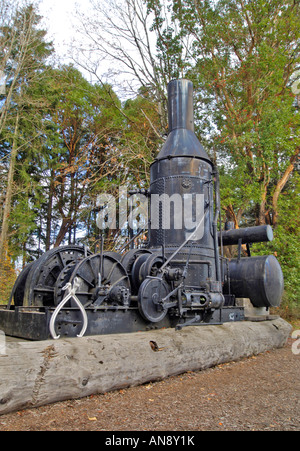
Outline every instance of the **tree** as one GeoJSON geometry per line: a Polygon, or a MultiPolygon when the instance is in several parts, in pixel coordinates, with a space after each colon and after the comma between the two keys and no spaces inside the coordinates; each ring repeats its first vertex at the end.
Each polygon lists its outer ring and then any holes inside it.
{"type": "MultiPolygon", "coordinates": [[[[196,0],[128,0],[100,3],[96,0],[92,2],[95,13],[93,21],[82,19],[83,30],[92,48],[81,51],[88,58],[91,72],[98,77],[98,71],[106,61],[113,62],[114,73],[133,79],[148,92],[152,93],[153,101],[157,104],[160,117],[160,134],[166,129],[166,86],[170,79],[186,75],[194,81],[198,104],[196,109],[198,132],[219,162],[224,163],[230,173],[233,166],[235,174],[243,174],[243,183],[247,186],[248,198],[243,197],[243,206],[252,209],[257,223],[277,224],[278,212],[278,199],[294,169],[299,153],[299,115],[293,106],[294,95],[291,89],[291,77],[299,63],[299,2],[278,0],[261,0],[254,2],[247,0],[220,0],[216,2],[196,0]],[[99,54],[99,65],[89,57],[99,54]]],[[[237,218],[233,209],[228,205],[227,216],[231,211],[235,222],[237,218]]]]}
{"type": "Polygon", "coordinates": [[[2,106],[0,114],[0,130],[1,146],[5,153],[4,157],[8,160],[7,169],[7,178],[4,202],[4,208],[0,240],[0,256],[5,250],[5,244],[8,238],[9,219],[12,207],[13,185],[19,151],[25,146],[32,145],[34,140],[38,137],[39,132],[34,131],[34,124],[39,117],[36,110],[37,103],[41,101],[32,97],[33,86],[39,79],[39,74],[45,67],[45,61],[52,52],[52,46],[44,40],[46,32],[38,29],[40,18],[32,5],[25,6],[11,12],[9,2],[6,2],[5,16],[1,25],[1,38],[0,51],[6,82],[5,89],[2,94],[2,106]],[[33,104],[35,108],[34,114],[29,114],[32,110],[33,104]],[[30,131],[25,127],[30,125],[30,131]]]}
{"type": "Polygon", "coordinates": [[[96,188],[101,180],[112,178],[119,168],[115,153],[116,145],[119,141],[122,128],[123,117],[119,100],[108,85],[90,84],[74,66],[65,66],[59,69],[54,69],[48,73],[45,83],[47,90],[46,94],[52,105],[47,120],[48,183],[47,222],[47,248],[50,244],[49,230],[52,219],[52,210],[55,210],[57,219],[60,224],[54,242],[54,246],[60,245],[69,233],[69,244],[76,239],[76,231],[84,222],[87,217],[87,212],[95,202],[96,188]]]}
{"type": "Polygon", "coordinates": [[[300,242],[299,238],[300,232],[300,204],[299,200],[300,190],[300,175],[295,171],[290,178],[286,186],[279,199],[278,206],[278,221],[273,242],[253,245],[253,251],[257,254],[266,255],[266,253],[272,253],[276,256],[280,263],[283,271],[285,290],[281,307],[282,313],[290,318],[300,318],[300,309],[299,300],[300,290],[299,285],[300,263],[300,242]]]}
{"type": "Polygon", "coordinates": [[[81,24],[79,31],[83,37],[83,43],[79,46],[75,41],[76,52],[75,61],[89,71],[93,77],[99,80],[107,80],[115,87],[122,98],[131,98],[137,95],[141,87],[147,92],[151,92],[151,96],[157,106],[160,119],[160,133],[164,133],[167,125],[166,85],[168,81],[166,74],[161,68],[161,57],[158,53],[156,45],[159,38],[159,27],[152,27],[155,19],[152,9],[148,7],[148,2],[144,0],[90,0],[94,12],[93,17],[85,17],[82,13],[78,13],[81,24]]]}
{"type": "Polygon", "coordinates": [[[233,167],[235,173],[239,173],[248,191],[247,207],[252,208],[257,224],[269,223],[276,225],[278,217],[278,199],[293,172],[300,151],[300,129],[299,112],[294,108],[293,101],[295,96],[290,87],[292,75],[300,63],[299,48],[300,40],[299,17],[300,2],[276,0],[260,0],[255,2],[246,0],[221,0],[214,2],[195,0],[174,0],[174,14],[181,24],[181,33],[189,35],[193,40],[192,50],[193,66],[189,74],[193,79],[199,94],[199,101],[207,117],[199,115],[204,137],[209,131],[209,144],[218,156],[220,162],[223,155],[229,174],[233,167]]]}

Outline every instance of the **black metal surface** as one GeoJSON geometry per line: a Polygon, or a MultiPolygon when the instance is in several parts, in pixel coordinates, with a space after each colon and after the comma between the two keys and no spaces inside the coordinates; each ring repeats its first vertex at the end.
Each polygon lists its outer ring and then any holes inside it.
{"type": "MultiPolygon", "coordinates": [[[[169,318],[166,318],[158,324],[154,325],[142,318],[137,308],[127,308],[123,307],[106,309],[100,307],[97,309],[87,308],[86,311],[88,319],[88,327],[85,335],[96,335],[122,333],[129,333],[149,330],[155,328],[172,327],[172,323],[169,318]]],[[[57,332],[63,337],[75,337],[79,333],[82,326],[80,314],[77,309],[71,309],[69,310],[63,310],[59,316],[56,326],[57,332]]]]}
{"type": "MultiPolygon", "coordinates": [[[[147,249],[131,249],[122,256],[121,262],[125,269],[130,279],[132,292],[133,295],[137,295],[140,283],[134,276],[134,271],[138,276],[140,265],[136,262],[141,256],[145,262],[145,256],[152,254],[152,251],[147,249]]],[[[143,261],[141,259],[140,263],[143,261]]]]}
{"type": "Polygon", "coordinates": [[[138,298],[138,305],[139,311],[143,318],[147,321],[154,323],[160,322],[166,315],[168,310],[160,304],[161,300],[169,294],[170,290],[168,284],[164,280],[157,278],[146,278],[143,282],[140,288],[138,298]]]}
{"type": "Polygon", "coordinates": [[[40,311],[34,307],[25,307],[15,306],[8,310],[4,306],[0,306],[0,328],[7,336],[11,336],[29,340],[45,340],[50,338],[49,325],[51,315],[47,311],[40,311]]]}
{"type": "Polygon", "coordinates": [[[176,324],[175,328],[180,331],[183,327],[190,326],[196,326],[219,325],[229,322],[236,322],[245,320],[244,312],[244,308],[235,306],[227,306],[219,309],[215,309],[207,311],[199,311],[195,313],[191,312],[184,318],[180,319],[180,321],[176,324]]]}
{"type": "MultiPolygon", "coordinates": [[[[79,287],[76,293],[77,297],[83,305],[91,304],[98,305],[110,303],[123,304],[129,304],[130,284],[129,277],[122,263],[113,255],[104,253],[103,255],[99,254],[94,254],[85,258],[77,263],[74,267],[67,281],[73,285],[75,278],[78,279],[79,287]],[[122,294],[121,287],[124,289],[122,294]]],[[[59,302],[63,299],[58,299],[59,302]]]]}
{"type": "MultiPolygon", "coordinates": [[[[88,327],[85,336],[109,334],[114,334],[138,332],[164,328],[175,328],[178,323],[178,317],[170,315],[165,316],[160,322],[153,323],[142,318],[138,309],[133,307],[117,307],[108,309],[103,307],[96,308],[87,308],[86,312],[88,319],[88,327]]],[[[0,329],[7,335],[37,341],[50,339],[49,325],[51,316],[54,312],[54,308],[48,307],[38,309],[33,307],[15,307],[14,309],[8,310],[0,305],[0,329]]],[[[72,338],[77,336],[81,329],[82,325],[82,318],[78,309],[74,308],[68,308],[62,310],[59,314],[55,326],[56,332],[63,338],[72,338]]],[[[242,321],[244,317],[243,307],[225,307],[209,312],[196,312],[200,319],[198,323],[192,325],[205,325],[220,324],[227,322],[242,321]]],[[[195,313],[191,312],[189,316],[185,317],[180,320],[180,325],[184,327],[186,323],[195,317],[195,313]]]]}
{"type": "Polygon", "coordinates": [[[229,263],[230,289],[235,296],[241,298],[249,298],[255,307],[278,307],[280,304],[284,287],[284,283],[282,271],[280,265],[275,256],[270,255],[268,256],[262,256],[237,259],[233,259],[229,263]]]}
{"type": "Polygon", "coordinates": [[[157,161],[169,158],[184,156],[200,158],[211,163],[210,159],[203,147],[200,143],[194,132],[194,118],[193,95],[193,84],[188,80],[181,79],[183,80],[174,80],[169,83],[168,92],[169,135],[165,143],[155,160],[157,161]]]}
{"type": "MultiPolygon", "coordinates": [[[[169,85],[169,135],[167,140],[150,169],[151,219],[149,234],[149,248],[157,250],[164,249],[165,255],[170,261],[170,265],[183,272],[189,257],[189,263],[185,278],[186,296],[200,297],[205,298],[208,302],[215,302],[220,308],[224,300],[222,293],[220,264],[217,240],[217,225],[219,213],[219,186],[216,187],[216,193],[214,197],[215,179],[218,180],[215,168],[194,133],[193,114],[192,83],[186,80],[174,80],[169,85]],[[175,261],[171,256],[176,255],[175,261]]],[[[181,296],[179,291],[175,297],[181,296]]]]}
{"type": "Polygon", "coordinates": [[[21,272],[18,276],[16,281],[14,284],[12,292],[9,300],[8,307],[9,308],[13,301],[14,305],[21,306],[23,305],[24,297],[25,286],[28,275],[32,267],[35,262],[30,262],[21,272]]]}
{"type": "Polygon", "coordinates": [[[181,156],[186,156],[200,158],[212,163],[203,147],[200,143],[194,132],[193,101],[193,84],[188,80],[180,79],[182,80],[174,80],[169,83],[168,90],[168,103],[169,125],[169,135],[164,145],[156,158],[157,161],[167,158],[171,158],[181,156]]]}
{"type": "Polygon", "coordinates": [[[168,108],[169,130],[169,134],[174,130],[182,128],[194,132],[194,117],[193,94],[193,84],[188,80],[180,79],[182,80],[173,80],[169,83],[168,88],[168,108]]]}
{"type": "MultiPolygon", "coordinates": [[[[85,252],[92,253],[80,246],[74,246],[63,246],[50,250],[32,264],[26,278],[22,303],[25,306],[50,306],[55,305],[54,298],[54,294],[55,284],[61,272],[67,266],[71,263],[75,262],[84,257],[85,252]]],[[[17,296],[22,288],[17,280],[18,287],[15,296],[17,296]]],[[[21,301],[19,298],[18,305],[21,305],[21,301]]]]}
{"type": "MultiPolygon", "coordinates": [[[[235,245],[239,244],[239,240],[241,240],[241,244],[248,244],[260,242],[267,242],[273,240],[273,233],[272,229],[270,225],[262,225],[260,226],[251,227],[245,228],[233,229],[222,232],[222,239],[223,245],[235,245]]],[[[221,244],[220,238],[220,234],[219,232],[218,237],[219,244],[221,244]]]]}

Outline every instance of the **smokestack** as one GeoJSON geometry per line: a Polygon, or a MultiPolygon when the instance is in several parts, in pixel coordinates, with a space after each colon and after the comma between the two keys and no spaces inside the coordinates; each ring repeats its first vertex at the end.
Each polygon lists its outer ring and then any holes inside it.
{"type": "Polygon", "coordinates": [[[168,88],[168,106],[169,128],[169,132],[170,134],[173,130],[182,128],[194,132],[194,121],[193,98],[193,84],[188,80],[182,79],[180,80],[174,80],[169,83],[168,88]]]}
{"type": "Polygon", "coordinates": [[[155,160],[161,160],[166,158],[183,157],[189,157],[202,159],[207,161],[212,164],[209,157],[200,143],[194,132],[194,120],[193,97],[193,85],[191,81],[184,79],[180,79],[171,81],[168,86],[168,106],[169,128],[169,134],[167,139],[161,150],[155,160]]]}

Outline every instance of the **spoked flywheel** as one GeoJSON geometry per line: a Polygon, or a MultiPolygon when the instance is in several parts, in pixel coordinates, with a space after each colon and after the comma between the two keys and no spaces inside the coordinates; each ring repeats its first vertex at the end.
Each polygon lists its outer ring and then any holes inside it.
{"type": "Polygon", "coordinates": [[[54,289],[57,278],[63,269],[71,263],[76,263],[87,254],[91,253],[80,246],[69,245],[52,249],[46,252],[38,259],[24,269],[17,280],[13,289],[15,305],[32,306],[51,306],[55,305],[54,298],[54,289]]]}
{"type": "MultiPolygon", "coordinates": [[[[129,305],[130,293],[130,283],[128,275],[125,269],[118,259],[109,253],[102,254],[94,254],[83,259],[73,266],[66,267],[57,280],[55,287],[55,303],[59,304],[64,297],[64,293],[63,289],[65,284],[69,282],[72,286],[76,277],[79,286],[76,292],[76,296],[84,306],[91,304],[95,306],[99,306],[103,304],[108,305],[129,305]]],[[[72,307],[72,299],[70,302],[72,307]]]]}

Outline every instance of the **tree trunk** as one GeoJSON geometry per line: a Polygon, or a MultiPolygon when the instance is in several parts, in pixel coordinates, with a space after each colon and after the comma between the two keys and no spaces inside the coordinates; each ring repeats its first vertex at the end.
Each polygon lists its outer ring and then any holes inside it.
{"type": "Polygon", "coordinates": [[[4,208],[1,233],[0,240],[0,258],[4,257],[5,247],[5,242],[7,242],[8,234],[9,217],[11,210],[11,202],[13,190],[13,183],[17,153],[18,148],[17,143],[19,123],[19,113],[17,113],[15,128],[12,148],[10,157],[10,161],[8,174],[6,191],[4,208]]]}
{"type": "Polygon", "coordinates": [[[226,220],[234,222],[236,230],[237,229],[239,228],[239,224],[241,220],[244,210],[245,209],[239,208],[237,215],[235,212],[231,203],[226,207],[225,212],[226,210],[226,220]]]}
{"type": "Polygon", "coordinates": [[[267,191],[269,182],[269,178],[267,181],[265,177],[264,179],[264,183],[262,191],[260,205],[259,203],[258,210],[258,214],[256,220],[257,225],[262,225],[266,224],[266,207],[267,195],[267,191]]]}
{"type": "Polygon", "coordinates": [[[26,255],[26,241],[24,241],[22,248],[22,269],[24,269],[27,264],[26,255]]]}
{"type": "Polygon", "coordinates": [[[274,192],[272,201],[273,207],[273,226],[277,225],[278,213],[278,200],[279,196],[287,182],[294,169],[294,165],[297,160],[299,156],[300,148],[297,148],[294,153],[290,159],[290,163],[283,175],[282,177],[277,184],[276,188],[274,192]]]}
{"type": "Polygon", "coordinates": [[[261,204],[260,202],[258,216],[256,223],[257,221],[257,225],[264,225],[265,223],[265,216],[266,212],[265,207],[266,203],[266,199],[262,199],[261,204]]]}
{"type": "Polygon", "coordinates": [[[51,240],[51,233],[52,213],[53,196],[54,192],[54,175],[53,171],[51,171],[51,175],[49,191],[49,196],[47,210],[46,234],[46,243],[45,241],[46,250],[47,252],[50,248],[51,240]]]}
{"type": "Polygon", "coordinates": [[[54,402],[82,397],[146,383],[189,371],[197,371],[284,346],[290,333],[292,327],[281,318],[268,321],[254,322],[247,321],[231,322],[218,326],[188,327],[181,331],[165,329],[125,334],[117,334],[32,342],[26,341],[7,343],[5,353],[0,358],[0,415],[21,409],[36,407],[54,402]],[[154,342],[157,346],[154,351],[150,345],[154,342]]]}
{"type": "Polygon", "coordinates": [[[73,223],[73,220],[70,218],[63,218],[61,226],[55,242],[54,247],[58,247],[60,245],[68,231],[69,231],[73,223]]]}

